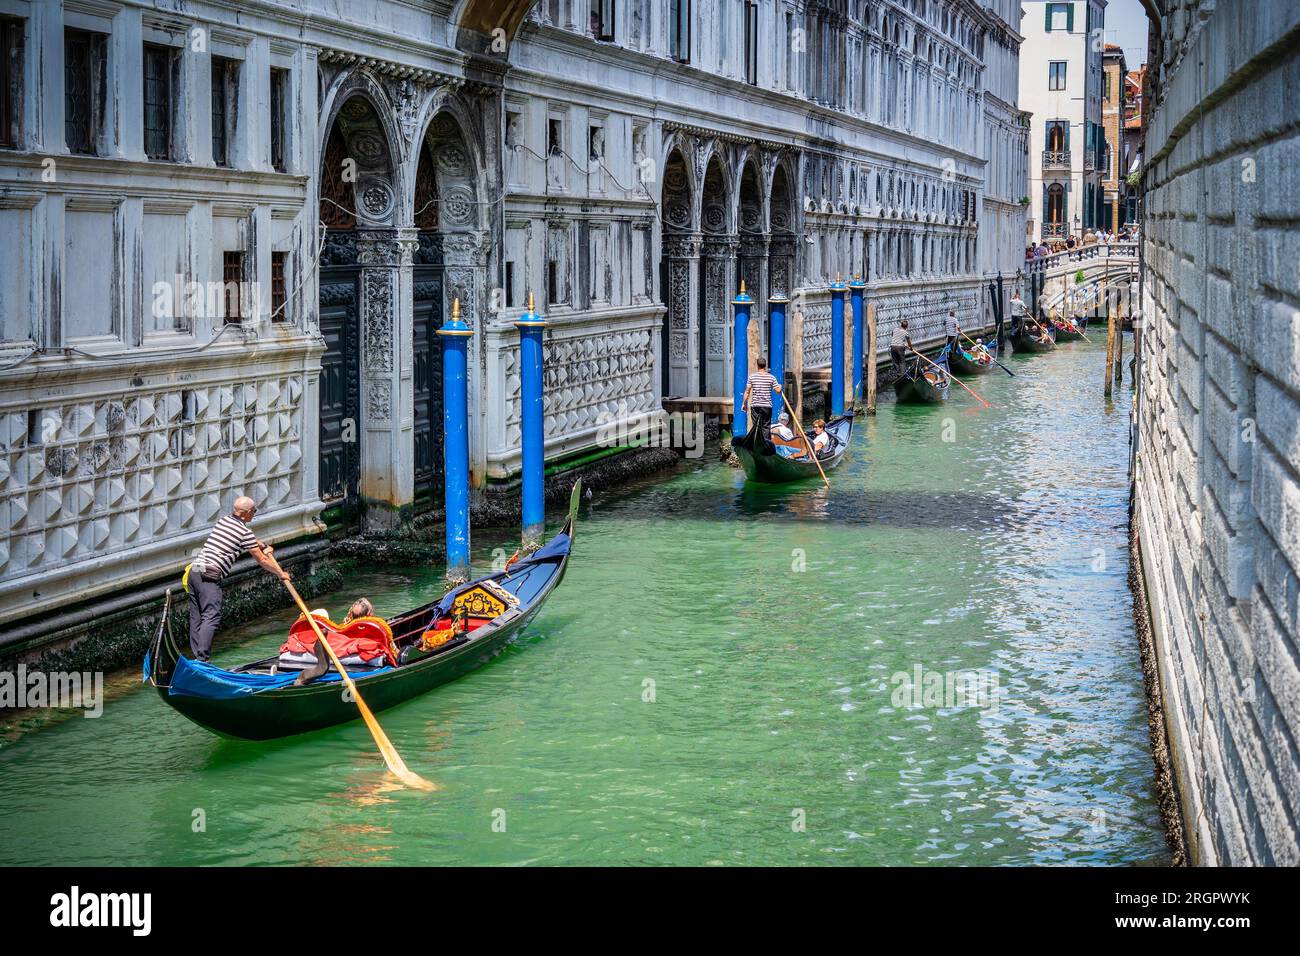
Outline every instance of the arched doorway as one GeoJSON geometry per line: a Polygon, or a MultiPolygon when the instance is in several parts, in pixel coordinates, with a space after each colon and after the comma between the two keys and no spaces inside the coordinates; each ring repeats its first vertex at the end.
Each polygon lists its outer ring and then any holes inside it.
{"type": "Polygon", "coordinates": [[[414,189],[413,224],[417,231],[417,245],[413,255],[413,313],[412,336],[414,452],[414,488],[417,510],[439,505],[438,496],[444,473],[442,410],[442,373],[441,348],[437,333],[443,322],[443,257],[439,234],[439,198],[436,165],[430,140],[427,136],[420,146],[414,189]]]}
{"type": "Polygon", "coordinates": [[[697,296],[700,238],[695,232],[689,169],[680,151],[674,148],[669,153],[664,169],[662,193],[662,243],[660,265],[660,288],[666,312],[663,329],[663,392],[664,396],[693,394],[697,383],[698,342],[692,337],[695,328],[693,304],[697,296]]]}
{"type": "MultiPolygon", "coordinates": [[[[795,231],[795,212],[790,177],[784,165],[779,162],[772,175],[769,210],[770,232],[768,267],[768,297],[790,296],[792,292],[796,250],[795,231]]],[[[771,328],[769,324],[764,347],[769,363],[774,361],[771,348],[771,328]]]]}
{"type": "MultiPolygon", "coordinates": [[[[738,280],[743,279],[746,291],[754,301],[751,313],[751,326],[757,330],[757,342],[765,341],[767,310],[767,263],[769,242],[760,168],[758,161],[751,155],[743,165],[738,193],[737,226],[739,239],[738,258],[738,280]]],[[[751,348],[749,356],[751,364],[758,357],[751,348]]]]}
{"type": "Polygon", "coordinates": [[[737,243],[731,232],[730,195],[727,176],[719,157],[715,154],[707,164],[700,200],[700,218],[702,230],[699,322],[699,352],[701,356],[698,395],[725,396],[731,393],[731,338],[728,319],[729,303],[734,292],[732,278],[737,243]]]}

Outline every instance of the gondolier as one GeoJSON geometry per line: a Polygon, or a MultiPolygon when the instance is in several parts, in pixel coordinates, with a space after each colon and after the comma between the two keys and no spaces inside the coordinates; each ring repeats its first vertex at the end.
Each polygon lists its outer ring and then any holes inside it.
{"type": "Polygon", "coordinates": [[[950,310],[947,317],[945,329],[946,341],[946,347],[950,349],[957,343],[960,327],[954,312],[956,311],[950,310]]]}
{"type": "Polygon", "coordinates": [[[290,575],[281,568],[273,557],[272,549],[258,540],[249,527],[257,509],[253,499],[241,495],[234,502],[232,513],[218,519],[202,548],[191,564],[186,576],[189,605],[189,633],[191,650],[197,660],[209,661],[213,638],[220,624],[223,597],[222,582],[237,558],[247,551],[268,572],[286,582],[291,580],[290,575]]]}
{"type": "Polygon", "coordinates": [[[772,420],[773,402],[773,393],[781,393],[781,385],[767,369],[766,360],[761,356],[756,360],[757,370],[749,378],[742,399],[742,407],[760,430],[766,448],[770,447],[771,443],[770,429],[772,420]]]}
{"type": "Polygon", "coordinates": [[[912,345],[908,331],[908,322],[905,318],[896,326],[891,334],[889,344],[891,357],[896,370],[902,371],[906,352],[911,349],[912,345]]]}
{"type": "Polygon", "coordinates": [[[1010,303],[1012,319],[1012,335],[1017,337],[1021,325],[1024,319],[1028,314],[1028,310],[1020,295],[1019,291],[1014,292],[1010,303]]]}

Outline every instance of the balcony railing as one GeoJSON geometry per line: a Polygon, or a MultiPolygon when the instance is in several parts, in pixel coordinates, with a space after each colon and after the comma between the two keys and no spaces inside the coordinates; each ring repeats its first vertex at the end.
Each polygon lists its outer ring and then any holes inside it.
{"type": "Polygon", "coordinates": [[[1044,169],[1055,168],[1060,168],[1069,169],[1071,166],[1071,155],[1069,150],[1044,150],[1042,156],[1042,165],[1044,169]]]}
{"type": "Polygon", "coordinates": [[[1045,222],[1042,227],[1042,239],[1049,239],[1059,238],[1064,239],[1068,234],[1068,227],[1066,223],[1057,223],[1045,222]]]}

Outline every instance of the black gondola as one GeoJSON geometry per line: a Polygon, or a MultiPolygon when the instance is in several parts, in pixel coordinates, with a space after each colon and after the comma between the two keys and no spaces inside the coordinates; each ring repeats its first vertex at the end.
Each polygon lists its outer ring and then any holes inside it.
{"type": "MultiPolygon", "coordinates": [[[[569,560],[581,484],[573,488],[568,518],[562,530],[540,549],[505,569],[456,587],[438,600],[386,620],[398,655],[396,667],[379,658],[379,667],[348,666],[348,671],[369,708],[377,712],[403,702],[472,671],[500,653],[507,643],[524,627],[563,578],[569,560]]],[[[266,740],[294,735],[357,719],[358,707],[341,692],[341,676],[332,668],[312,683],[294,685],[302,667],[287,666],[278,655],[226,669],[183,656],[172,633],[169,594],[163,617],[145,662],[145,674],[165,703],[199,725],[221,736],[253,740],[266,740]]]]}
{"type": "Polygon", "coordinates": [[[949,366],[949,350],[947,346],[931,364],[918,356],[906,363],[903,370],[894,383],[896,400],[901,403],[933,403],[945,401],[948,397],[951,384],[951,372],[949,366]]]}
{"type": "Polygon", "coordinates": [[[825,430],[831,437],[832,449],[816,462],[806,458],[795,458],[781,453],[777,446],[765,443],[756,424],[752,420],[747,435],[734,439],[732,445],[750,481],[774,484],[791,482],[809,478],[821,478],[821,471],[828,472],[840,463],[851,439],[854,416],[851,411],[826,423],[825,430]]]}
{"type": "Polygon", "coordinates": [[[1052,323],[1056,333],[1056,342],[1074,341],[1083,339],[1087,323],[1087,318],[1082,316],[1076,319],[1064,321],[1056,321],[1052,323]]]}
{"type": "Polygon", "coordinates": [[[1030,352],[1037,353],[1053,351],[1056,347],[1056,329],[1049,324],[1039,325],[1029,318],[1021,321],[1012,339],[1013,347],[1016,352],[1030,352]],[[1045,340],[1034,336],[1031,332],[1041,332],[1046,331],[1045,340]]]}
{"type": "Polygon", "coordinates": [[[950,367],[952,372],[959,375],[968,375],[985,374],[997,365],[993,354],[986,349],[977,351],[969,351],[958,345],[950,354],[950,367]]]}

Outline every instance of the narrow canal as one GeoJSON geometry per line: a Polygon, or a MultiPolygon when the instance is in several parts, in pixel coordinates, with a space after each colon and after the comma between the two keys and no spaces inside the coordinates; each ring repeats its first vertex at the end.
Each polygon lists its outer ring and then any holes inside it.
{"type": "MultiPolygon", "coordinates": [[[[1100,398],[1104,347],[1078,343],[1047,356],[1008,359],[1016,378],[997,372],[972,383],[995,407],[980,411],[957,387],[945,408],[898,407],[887,393],[875,419],[864,419],[832,487],[745,488],[741,472],[710,459],[618,496],[602,494],[583,512],[568,577],[521,641],[481,671],[380,716],[407,764],[442,787],[432,795],[391,785],[361,723],[265,745],[220,741],[166,708],[143,686],[115,696],[100,719],[71,718],[0,745],[0,859],[27,864],[485,863],[892,864],[1165,863],[1167,856],[1153,791],[1140,670],[1126,579],[1127,385],[1112,408],[1100,398]],[[979,697],[927,694],[928,680],[959,674],[978,681],[979,697]]],[[[356,576],[345,593],[317,602],[336,609],[364,593],[387,615],[438,595],[440,568],[356,576]]],[[[227,665],[274,648],[292,615],[286,612],[239,631],[215,659],[227,665]]],[[[476,537],[478,567],[513,536],[500,532],[476,537]]]]}

